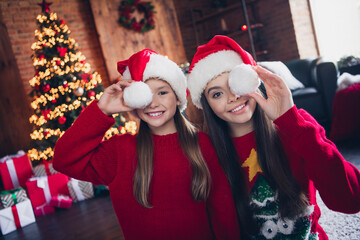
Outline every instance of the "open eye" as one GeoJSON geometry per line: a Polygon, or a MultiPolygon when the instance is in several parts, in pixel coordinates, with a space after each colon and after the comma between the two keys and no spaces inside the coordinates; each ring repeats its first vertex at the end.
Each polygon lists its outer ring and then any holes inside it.
{"type": "Polygon", "coordinates": [[[222,93],[220,92],[215,92],[212,94],[212,98],[216,98],[215,99],[221,96],[222,93]]]}
{"type": "Polygon", "coordinates": [[[167,91],[161,91],[157,94],[160,95],[165,95],[169,92],[167,91]]]}

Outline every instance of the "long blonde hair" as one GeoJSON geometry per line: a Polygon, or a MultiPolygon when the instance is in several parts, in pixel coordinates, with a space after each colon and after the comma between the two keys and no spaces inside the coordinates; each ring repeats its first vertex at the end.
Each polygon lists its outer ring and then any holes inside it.
{"type": "MultiPolygon", "coordinates": [[[[210,192],[211,179],[209,170],[202,155],[198,141],[198,135],[196,129],[190,122],[186,120],[177,107],[174,117],[175,124],[178,134],[178,139],[183,150],[190,162],[192,167],[192,181],[191,188],[193,199],[196,201],[206,201],[210,192]]],[[[141,120],[140,125],[139,132],[136,139],[137,164],[133,180],[133,192],[136,200],[144,207],[151,208],[152,206],[148,199],[150,186],[153,170],[153,152],[154,148],[150,129],[147,123],[141,120]]]]}

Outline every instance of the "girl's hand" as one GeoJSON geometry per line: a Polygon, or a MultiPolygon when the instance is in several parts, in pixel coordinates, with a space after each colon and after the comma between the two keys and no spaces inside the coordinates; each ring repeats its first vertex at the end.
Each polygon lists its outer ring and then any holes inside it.
{"type": "Polygon", "coordinates": [[[260,78],[264,83],[264,84],[268,98],[266,99],[259,94],[260,93],[254,92],[247,95],[253,97],[269,118],[273,121],[282,115],[295,105],[294,104],[291,93],[289,89],[281,78],[275,74],[259,66],[254,66],[253,68],[258,74],[260,78]]]}
{"type": "Polygon", "coordinates": [[[124,88],[130,86],[132,80],[122,80],[118,82],[114,84],[113,84],[105,89],[103,94],[99,100],[98,103],[99,108],[100,108],[103,113],[109,116],[116,113],[132,111],[133,109],[126,105],[124,102],[123,96],[123,92],[124,88]]]}

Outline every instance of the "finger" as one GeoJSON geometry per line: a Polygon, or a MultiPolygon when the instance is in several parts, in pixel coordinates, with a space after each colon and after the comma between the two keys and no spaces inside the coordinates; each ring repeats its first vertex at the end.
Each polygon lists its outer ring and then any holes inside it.
{"type": "Polygon", "coordinates": [[[282,80],[279,76],[264,68],[260,66],[254,66],[253,68],[257,73],[261,79],[262,79],[264,83],[266,82],[270,85],[276,86],[280,86],[280,84],[282,80]]]}
{"type": "Polygon", "coordinates": [[[267,101],[260,93],[256,92],[254,92],[247,94],[247,95],[253,98],[260,106],[262,109],[265,106],[267,101]]]}
{"type": "Polygon", "coordinates": [[[135,81],[131,79],[123,79],[118,82],[126,82],[131,83],[135,81]]]}
{"type": "Polygon", "coordinates": [[[258,71],[257,71],[260,77],[260,74],[265,77],[266,76],[270,77],[266,79],[265,78],[265,82],[267,80],[271,80],[272,83],[277,86],[281,88],[287,88],[287,86],[283,79],[278,75],[260,66],[257,67],[258,71]]]}
{"type": "Polygon", "coordinates": [[[127,81],[129,80],[122,80],[116,83],[121,89],[131,86],[129,85],[131,85],[131,81],[130,83],[131,80],[127,81]]]}

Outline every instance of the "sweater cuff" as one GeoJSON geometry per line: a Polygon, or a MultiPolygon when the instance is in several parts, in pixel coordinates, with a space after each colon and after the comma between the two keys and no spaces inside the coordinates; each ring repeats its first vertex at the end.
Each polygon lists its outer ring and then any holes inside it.
{"type": "Polygon", "coordinates": [[[274,123],[278,132],[288,137],[297,137],[302,134],[307,124],[303,117],[300,114],[296,106],[295,105],[278,118],[274,120],[274,123]]]}
{"type": "Polygon", "coordinates": [[[102,112],[98,106],[98,100],[94,100],[91,104],[87,106],[85,110],[80,114],[79,118],[81,117],[83,120],[84,124],[94,126],[105,131],[109,129],[115,122],[114,118],[106,115],[102,112]]]}

